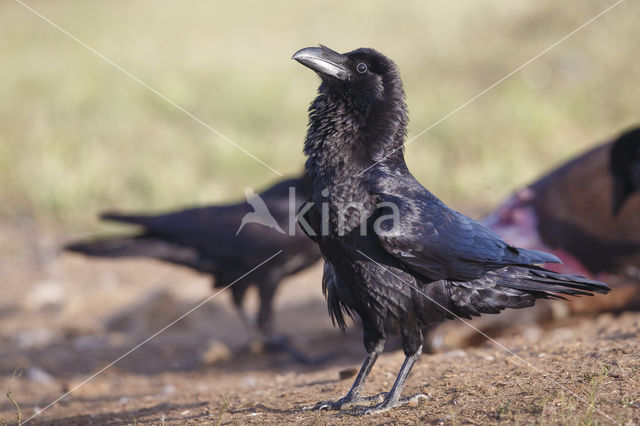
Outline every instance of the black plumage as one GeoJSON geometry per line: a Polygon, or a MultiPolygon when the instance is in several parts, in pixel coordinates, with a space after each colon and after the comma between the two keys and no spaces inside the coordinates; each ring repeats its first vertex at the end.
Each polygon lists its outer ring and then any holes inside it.
{"type": "Polygon", "coordinates": [[[614,143],[611,149],[610,160],[610,166],[614,179],[612,207],[614,214],[618,215],[627,201],[635,192],[640,191],[640,128],[636,128],[622,134],[614,143]]]}
{"type": "Polygon", "coordinates": [[[292,219],[301,201],[307,198],[306,185],[303,178],[283,180],[262,192],[252,201],[252,191],[247,190],[248,202],[193,208],[161,215],[134,215],[115,213],[104,213],[102,219],[142,226],[142,231],[136,235],[73,243],[67,246],[67,250],[100,257],[150,257],[185,266],[215,276],[215,287],[222,288],[237,280],[230,288],[235,306],[245,322],[249,324],[242,306],[246,291],[252,286],[256,286],[259,292],[260,306],[255,326],[260,337],[267,340],[274,338],[273,315],[273,300],[278,286],[281,280],[314,264],[321,257],[317,246],[305,236],[292,219]],[[250,202],[259,203],[264,202],[270,214],[262,217],[262,224],[246,220],[257,213],[250,202]],[[261,263],[280,251],[278,255],[243,278],[238,280],[261,263]]]}
{"type": "Polygon", "coordinates": [[[316,408],[342,409],[353,404],[379,402],[376,406],[360,409],[359,413],[377,413],[405,403],[410,399],[400,399],[402,388],[410,370],[421,354],[424,329],[454,316],[469,317],[483,313],[496,313],[505,308],[520,308],[533,305],[536,298],[548,298],[608,291],[607,285],[576,276],[562,275],[543,269],[535,264],[560,261],[553,255],[539,251],[520,249],[508,244],[488,228],[449,208],[423,187],[410,173],[404,160],[403,148],[408,119],[402,84],[396,64],[373,49],[359,49],[342,55],[322,46],[299,50],[293,58],[318,73],[322,80],[318,93],[309,110],[309,125],[304,147],[312,207],[300,210],[310,229],[303,228],[318,243],[325,259],[324,286],[331,315],[340,327],[345,327],[345,316],[357,314],[362,321],[365,347],[368,355],[349,393],[339,400],[319,403],[316,408]],[[400,332],[406,359],[391,390],[387,393],[367,398],[360,395],[365,379],[383,348],[386,335],[385,326],[390,324],[400,332]]]}

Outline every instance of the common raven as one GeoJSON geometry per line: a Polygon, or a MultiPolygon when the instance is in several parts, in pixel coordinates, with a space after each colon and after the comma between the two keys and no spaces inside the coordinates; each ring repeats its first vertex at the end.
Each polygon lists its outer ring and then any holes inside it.
{"type": "Polygon", "coordinates": [[[536,298],[549,298],[609,291],[605,284],[575,276],[557,274],[535,265],[560,260],[553,255],[538,251],[521,249],[508,244],[488,228],[449,208],[420,184],[410,173],[405,162],[403,150],[408,118],[403,87],[396,65],[376,50],[363,48],[342,54],[322,46],[302,49],[293,55],[294,59],[318,73],[321,78],[318,95],[309,108],[309,122],[304,148],[307,159],[305,169],[309,179],[311,207],[300,210],[308,235],[318,243],[325,261],[323,285],[332,319],[341,328],[345,328],[345,316],[359,315],[363,327],[364,345],[368,354],[350,391],[342,399],[317,403],[316,409],[341,409],[360,403],[377,405],[355,409],[360,415],[377,413],[405,404],[421,395],[401,399],[402,389],[409,373],[422,351],[423,329],[457,316],[469,318],[482,313],[497,313],[506,308],[521,308],[533,305],[536,298]],[[406,359],[390,391],[373,397],[360,396],[364,383],[385,344],[385,324],[392,324],[400,333],[406,359]]]}
{"type": "Polygon", "coordinates": [[[259,293],[260,305],[255,327],[257,334],[269,344],[275,341],[273,322],[273,300],[278,286],[281,280],[316,263],[321,256],[317,245],[310,241],[291,219],[299,205],[307,196],[305,180],[300,177],[279,182],[256,196],[252,190],[247,190],[247,202],[233,204],[195,208],[159,215],[134,215],[115,213],[104,213],[100,218],[141,226],[143,231],[135,235],[75,243],[65,246],[67,250],[100,257],[149,257],[185,266],[215,276],[215,287],[225,287],[280,250],[280,254],[231,286],[233,301],[237,310],[247,325],[253,328],[244,312],[242,303],[248,288],[255,284],[259,293]]]}

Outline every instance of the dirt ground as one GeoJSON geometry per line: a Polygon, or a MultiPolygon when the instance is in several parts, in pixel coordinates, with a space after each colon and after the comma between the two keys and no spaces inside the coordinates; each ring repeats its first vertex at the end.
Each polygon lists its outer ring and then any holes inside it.
{"type": "MultiPolygon", "coordinates": [[[[518,311],[504,318],[514,326],[495,341],[513,353],[483,339],[475,339],[476,346],[458,348],[470,335],[467,324],[449,325],[434,335],[434,345],[440,352],[423,356],[407,382],[405,394],[423,392],[429,400],[372,417],[360,418],[348,413],[302,411],[303,407],[324,399],[335,399],[345,394],[352,381],[350,370],[357,368],[365,355],[357,325],[343,335],[331,325],[320,288],[320,265],[286,282],[277,299],[277,325],[296,347],[315,359],[330,358],[320,365],[302,365],[284,353],[263,353],[256,343],[247,348],[248,332],[230,307],[229,294],[220,294],[152,339],[147,339],[213,294],[208,278],[184,269],[149,260],[103,261],[58,252],[63,238],[39,233],[29,223],[0,227],[0,271],[2,277],[0,307],[0,391],[10,394],[0,402],[0,417],[10,423],[28,420],[32,424],[322,424],[485,424],[490,423],[637,424],[640,419],[640,312],[625,312],[566,318],[541,324],[531,319],[550,316],[563,307],[543,305],[536,310],[518,311]],[[49,407],[50,403],[71,390],[70,394],[49,407]]],[[[370,394],[389,389],[404,357],[392,340],[374,369],[366,389],[370,394]]],[[[497,330],[476,319],[471,323],[486,330],[497,330]]]]}

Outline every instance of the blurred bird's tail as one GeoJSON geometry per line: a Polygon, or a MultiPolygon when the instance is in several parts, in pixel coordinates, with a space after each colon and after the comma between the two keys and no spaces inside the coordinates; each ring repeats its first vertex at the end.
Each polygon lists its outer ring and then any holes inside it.
{"type": "Polygon", "coordinates": [[[157,259],[194,268],[202,271],[213,272],[217,265],[211,260],[203,260],[196,249],[168,241],[146,234],[118,237],[109,237],[100,239],[80,241],[66,245],[63,250],[79,253],[87,256],[109,258],[141,257],[157,259]]]}
{"type": "Polygon", "coordinates": [[[126,237],[116,237],[106,238],[90,241],[82,241],[69,244],[64,247],[64,250],[83,254],[88,256],[117,258],[120,257],[156,257],[153,253],[157,254],[163,250],[159,247],[157,241],[152,241],[141,236],[128,236],[126,237]]]}
{"type": "Polygon", "coordinates": [[[105,212],[100,215],[100,220],[106,220],[125,223],[141,225],[142,226],[147,226],[151,224],[155,217],[146,215],[138,215],[122,214],[114,212],[105,212]]]}

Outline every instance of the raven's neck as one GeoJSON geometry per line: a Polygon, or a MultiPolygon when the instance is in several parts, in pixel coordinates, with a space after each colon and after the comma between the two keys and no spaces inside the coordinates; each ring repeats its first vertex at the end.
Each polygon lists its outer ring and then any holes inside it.
{"type": "MultiPolygon", "coordinates": [[[[403,154],[403,146],[407,124],[406,106],[401,96],[396,100],[386,100],[375,103],[359,101],[355,98],[337,95],[330,92],[321,92],[309,108],[309,125],[304,150],[308,158],[306,164],[306,172],[313,182],[313,187],[331,190],[333,188],[339,192],[341,201],[361,201],[368,177],[382,173],[393,173],[398,169],[406,170],[403,154]]],[[[330,194],[331,198],[339,194],[330,194]]]]}
{"type": "Polygon", "coordinates": [[[380,101],[376,104],[357,101],[355,97],[345,97],[322,91],[309,108],[309,125],[304,150],[308,158],[306,164],[306,172],[311,181],[310,197],[323,216],[328,213],[332,231],[349,232],[357,227],[374,212],[376,201],[369,182],[384,179],[383,175],[395,174],[399,169],[406,170],[403,154],[403,144],[405,136],[407,120],[403,96],[397,105],[380,101]]]}

